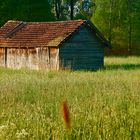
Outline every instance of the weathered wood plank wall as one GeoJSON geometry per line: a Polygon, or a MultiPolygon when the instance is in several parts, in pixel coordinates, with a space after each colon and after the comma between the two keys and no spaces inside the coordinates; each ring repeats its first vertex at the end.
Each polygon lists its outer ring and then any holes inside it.
{"type": "Polygon", "coordinates": [[[54,70],[58,70],[59,68],[59,49],[57,48],[50,48],[50,69],[54,70]]]}
{"type": "Polygon", "coordinates": [[[5,52],[4,48],[0,48],[0,66],[5,67],[5,52]]]}
{"type": "Polygon", "coordinates": [[[0,48],[0,66],[11,68],[20,69],[18,68],[23,68],[36,69],[36,70],[40,69],[44,69],[48,70],[53,69],[58,69],[59,64],[58,61],[58,49],[56,48],[50,48],[50,49],[46,47],[42,48],[41,47],[39,48],[6,48],[7,52],[6,54],[5,48],[0,48]]]}
{"type": "Polygon", "coordinates": [[[60,66],[64,68],[68,68],[77,69],[75,70],[83,69],[92,70],[101,68],[104,64],[104,47],[100,40],[98,40],[98,38],[88,27],[84,26],[83,26],[68,40],[61,46],[59,52],[60,62],[60,66]]]}

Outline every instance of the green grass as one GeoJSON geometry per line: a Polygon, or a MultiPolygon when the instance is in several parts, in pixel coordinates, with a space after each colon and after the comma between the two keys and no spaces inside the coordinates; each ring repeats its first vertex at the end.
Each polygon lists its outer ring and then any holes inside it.
{"type": "Polygon", "coordinates": [[[68,140],[114,140],[140,140],[140,57],[109,57],[105,59],[105,69],[94,72],[74,71],[76,72],[68,71],[61,71],[57,72],[53,71],[49,72],[43,71],[15,70],[0,68],[0,140],[14,140],[19,139],[24,140],[42,140],[46,139],[61,140],[65,139],[68,140]],[[61,102],[66,99],[70,108],[71,128],[67,130],[64,123],[60,108],[61,102]]]}

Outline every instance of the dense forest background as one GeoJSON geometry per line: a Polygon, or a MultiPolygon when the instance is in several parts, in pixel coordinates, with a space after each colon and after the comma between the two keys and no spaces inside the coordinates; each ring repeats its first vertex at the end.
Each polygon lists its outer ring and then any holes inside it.
{"type": "Polygon", "coordinates": [[[92,21],[99,29],[105,36],[112,45],[114,49],[113,48],[112,54],[140,54],[140,0],[0,0],[0,26],[1,26],[10,19],[14,20],[35,21],[50,21],[63,20],[84,19],[88,19],[92,21]]]}

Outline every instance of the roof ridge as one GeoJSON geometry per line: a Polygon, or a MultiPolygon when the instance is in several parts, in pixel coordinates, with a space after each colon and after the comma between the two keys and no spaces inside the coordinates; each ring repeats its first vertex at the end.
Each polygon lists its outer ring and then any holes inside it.
{"type": "Polygon", "coordinates": [[[6,22],[22,22],[24,21],[16,20],[9,20],[6,22]]]}
{"type": "Polygon", "coordinates": [[[43,23],[58,23],[71,22],[83,21],[84,22],[88,20],[79,19],[77,20],[73,20],[59,21],[39,21],[41,22],[37,21],[39,22],[31,21],[26,21],[28,22],[25,21],[13,20],[9,20],[6,22],[21,22],[32,23],[36,24],[43,23]]]}

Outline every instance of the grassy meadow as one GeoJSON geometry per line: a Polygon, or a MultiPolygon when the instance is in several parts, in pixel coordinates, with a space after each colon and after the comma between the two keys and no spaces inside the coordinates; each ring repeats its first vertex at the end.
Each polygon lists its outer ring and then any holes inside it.
{"type": "Polygon", "coordinates": [[[0,68],[0,140],[51,140],[127,140],[140,140],[140,57],[105,57],[105,69],[94,72],[88,71],[60,71],[58,72],[54,71],[46,72],[48,71],[18,70],[0,68]],[[62,114],[61,105],[64,100],[67,100],[69,108],[71,123],[71,127],[67,130],[62,114]]]}

